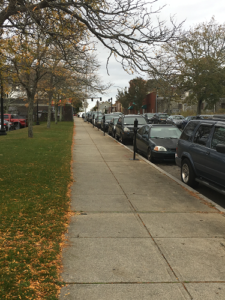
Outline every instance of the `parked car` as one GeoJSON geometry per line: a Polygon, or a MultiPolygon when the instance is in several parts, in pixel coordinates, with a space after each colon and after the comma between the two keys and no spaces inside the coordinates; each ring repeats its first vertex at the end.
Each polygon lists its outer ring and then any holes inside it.
{"type": "Polygon", "coordinates": [[[143,114],[143,115],[147,122],[148,123],[150,124],[153,123],[153,120],[155,113],[147,113],[143,114]]]}
{"type": "Polygon", "coordinates": [[[152,123],[155,124],[166,124],[166,121],[169,116],[167,113],[155,113],[153,117],[152,118],[152,123]]]}
{"type": "Polygon", "coordinates": [[[101,112],[93,111],[92,113],[91,111],[90,122],[95,125],[95,121],[96,117],[102,115],[102,113],[101,112]]]}
{"type": "Polygon", "coordinates": [[[108,134],[115,138],[116,126],[117,122],[119,117],[114,117],[110,120],[108,128],[108,134]]]}
{"type": "Polygon", "coordinates": [[[102,113],[101,112],[97,112],[97,111],[93,113],[92,118],[92,122],[96,127],[96,121],[97,117],[103,116],[102,115],[102,113]],[[94,115],[94,119],[93,117],[94,115]]]}
{"type": "Polygon", "coordinates": [[[97,115],[96,119],[95,120],[95,125],[97,128],[101,128],[101,123],[103,115],[101,114],[102,115],[97,115]]]}
{"type": "Polygon", "coordinates": [[[176,148],[178,140],[181,134],[181,132],[176,126],[167,124],[149,124],[144,126],[138,130],[136,138],[136,150],[143,154],[147,157],[149,161],[153,162],[156,160],[170,160],[174,161],[175,159],[176,148]]]}
{"type": "Polygon", "coordinates": [[[86,113],[86,118],[89,123],[91,118],[91,113],[93,112],[90,111],[86,113]]]}
{"type": "Polygon", "coordinates": [[[136,118],[138,121],[138,128],[142,127],[142,126],[147,124],[147,123],[144,117],[140,115],[122,115],[124,116],[120,116],[117,122],[116,127],[115,138],[119,140],[120,140],[120,142],[124,143],[128,140],[133,140],[134,130],[134,122],[136,118]]]}
{"type": "Polygon", "coordinates": [[[177,126],[179,128],[181,128],[182,120],[183,122],[184,118],[182,115],[172,115],[168,117],[166,121],[167,124],[171,124],[177,126]]]}
{"type": "Polygon", "coordinates": [[[121,112],[113,112],[109,114],[117,116],[123,115],[123,113],[121,112]]]}
{"type": "Polygon", "coordinates": [[[225,118],[218,120],[191,120],[186,126],[178,142],[176,154],[176,163],[181,169],[181,180],[189,186],[194,187],[200,182],[209,187],[220,192],[225,195],[225,118]]]}
{"type": "Polygon", "coordinates": [[[199,119],[203,119],[199,116],[186,116],[188,117],[184,118],[181,124],[181,129],[184,129],[187,124],[192,120],[199,119]]]}
{"type": "Polygon", "coordinates": [[[26,117],[17,115],[8,114],[4,114],[4,118],[5,120],[10,122],[14,124],[15,129],[18,129],[23,128],[28,126],[28,122],[26,117]]]}
{"type": "Polygon", "coordinates": [[[105,132],[108,132],[108,129],[109,123],[113,117],[113,114],[104,114],[105,118],[105,123],[103,123],[103,119],[102,119],[101,123],[101,127],[102,131],[104,128],[103,124],[105,124],[105,132]]]}
{"type": "MultiPolygon", "coordinates": [[[[4,120],[4,129],[8,130],[7,129],[7,122],[8,121],[4,120]]],[[[0,120],[0,130],[1,128],[1,118],[0,120]]]]}

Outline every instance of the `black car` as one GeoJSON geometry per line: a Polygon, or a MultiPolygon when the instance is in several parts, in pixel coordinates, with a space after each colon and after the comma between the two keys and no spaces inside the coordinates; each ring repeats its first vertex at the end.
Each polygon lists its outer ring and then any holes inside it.
{"type": "Polygon", "coordinates": [[[136,150],[141,153],[147,156],[148,160],[152,162],[155,160],[170,160],[174,161],[175,159],[176,148],[178,140],[181,134],[181,132],[177,127],[173,125],[161,124],[149,124],[144,126],[138,130],[136,138],[136,150]]]}
{"type": "Polygon", "coordinates": [[[225,119],[220,118],[212,120],[191,120],[186,126],[178,142],[176,157],[176,163],[181,169],[181,180],[189,186],[194,187],[200,182],[209,187],[220,192],[225,195],[225,119]]]}
{"type": "Polygon", "coordinates": [[[103,115],[101,114],[102,115],[97,115],[96,119],[95,120],[95,126],[98,128],[102,127],[101,126],[102,119],[103,115]]]}
{"type": "Polygon", "coordinates": [[[155,124],[166,124],[166,121],[169,116],[167,113],[156,113],[152,118],[152,123],[155,124]]]}
{"type": "Polygon", "coordinates": [[[147,122],[148,123],[150,124],[153,123],[153,119],[155,115],[155,113],[147,113],[143,114],[143,115],[147,122]]]}
{"type": "Polygon", "coordinates": [[[115,138],[116,126],[117,122],[119,117],[113,117],[109,123],[108,130],[108,134],[115,138]]]}
{"type": "Polygon", "coordinates": [[[92,113],[92,117],[91,121],[94,126],[95,124],[96,119],[98,116],[102,116],[102,113],[100,112],[95,111],[92,113]]]}
{"type": "MultiPolygon", "coordinates": [[[[113,117],[113,114],[107,114],[103,115],[105,116],[105,132],[109,131],[108,130],[109,123],[113,117]]],[[[104,130],[103,122],[103,118],[101,121],[101,129],[104,130]]]]}
{"type": "Polygon", "coordinates": [[[117,122],[116,127],[115,138],[119,140],[120,140],[120,142],[124,143],[128,140],[133,140],[134,130],[134,122],[136,118],[138,121],[138,128],[142,127],[142,126],[147,124],[147,123],[144,117],[140,115],[122,115],[124,116],[120,116],[117,122]]]}
{"type": "Polygon", "coordinates": [[[183,120],[186,119],[181,115],[172,115],[168,117],[166,121],[167,124],[171,124],[177,126],[179,128],[181,128],[183,120]]]}

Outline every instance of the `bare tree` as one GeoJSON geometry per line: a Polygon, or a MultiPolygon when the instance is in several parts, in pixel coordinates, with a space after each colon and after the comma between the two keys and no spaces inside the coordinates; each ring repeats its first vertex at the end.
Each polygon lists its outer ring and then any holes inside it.
{"type": "Polygon", "coordinates": [[[34,23],[40,27],[42,31],[50,38],[61,41],[63,39],[78,42],[77,38],[78,32],[83,35],[86,34],[86,40],[85,45],[87,45],[89,37],[94,37],[99,41],[109,50],[109,54],[107,64],[111,56],[114,56],[122,65],[125,70],[131,73],[137,70],[147,71],[149,65],[155,59],[152,55],[152,50],[155,45],[163,42],[167,42],[175,37],[177,27],[171,19],[171,25],[167,28],[164,21],[160,21],[157,17],[163,8],[158,7],[158,1],[154,0],[147,3],[143,0],[135,0],[125,1],[121,0],[85,1],[81,0],[77,1],[42,0],[38,1],[20,0],[6,0],[1,2],[0,7],[0,28],[5,28],[12,29],[17,28],[26,33],[30,25],[34,23]],[[21,20],[21,16],[28,16],[25,22],[21,20]]]}

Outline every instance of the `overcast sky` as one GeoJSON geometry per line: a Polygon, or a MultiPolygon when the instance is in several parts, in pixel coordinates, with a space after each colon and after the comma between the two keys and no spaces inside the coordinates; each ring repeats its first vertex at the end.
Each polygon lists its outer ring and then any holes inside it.
{"type": "MultiPolygon", "coordinates": [[[[180,23],[185,20],[183,27],[187,29],[199,23],[207,22],[214,16],[218,23],[224,23],[225,7],[225,0],[190,0],[186,1],[176,0],[158,0],[156,6],[162,6],[166,3],[166,7],[164,7],[160,14],[160,19],[169,21],[171,16],[175,16],[176,24],[180,23]]],[[[99,70],[99,75],[104,83],[110,82],[115,85],[109,89],[106,95],[98,95],[105,101],[112,97],[113,99],[113,103],[115,103],[116,99],[117,90],[119,87],[123,89],[129,86],[129,81],[134,78],[141,75],[135,74],[129,75],[121,68],[120,64],[111,59],[108,66],[109,74],[107,74],[106,67],[106,62],[108,51],[101,46],[98,46],[98,59],[102,67],[99,70]]],[[[87,110],[89,110],[96,105],[96,101],[90,102],[92,101],[88,100],[89,105],[87,110]]]]}

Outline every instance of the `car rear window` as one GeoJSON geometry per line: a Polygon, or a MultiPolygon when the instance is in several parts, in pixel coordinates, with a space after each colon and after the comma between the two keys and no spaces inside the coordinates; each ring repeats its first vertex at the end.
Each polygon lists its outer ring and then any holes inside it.
{"type": "Polygon", "coordinates": [[[124,120],[124,124],[130,125],[134,125],[135,118],[136,119],[138,120],[138,125],[144,125],[146,124],[146,120],[142,117],[125,117],[124,120]]]}
{"type": "Polygon", "coordinates": [[[216,146],[219,144],[224,144],[225,146],[225,127],[215,127],[215,129],[211,144],[211,148],[216,149],[216,146]]]}
{"type": "Polygon", "coordinates": [[[184,130],[181,135],[180,139],[184,140],[191,141],[193,133],[198,124],[198,122],[192,121],[190,121],[186,126],[184,130]]]}
{"type": "Polygon", "coordinates": [[[195,135],[194,139],[194,143],[199,144],[205,146],[206,146],[207,142],[209,138],[210,133],[212,128],[212,126],[208,125],[200,125],[195,135]]]}

